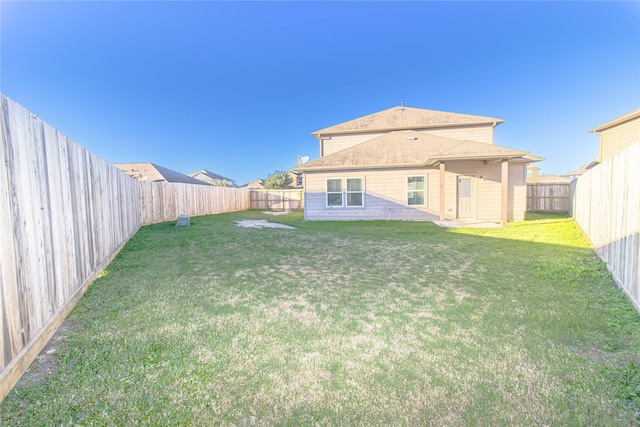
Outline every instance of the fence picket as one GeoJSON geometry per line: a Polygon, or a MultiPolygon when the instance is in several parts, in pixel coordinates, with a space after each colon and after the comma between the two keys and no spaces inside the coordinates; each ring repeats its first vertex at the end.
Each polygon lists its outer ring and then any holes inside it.
{"type": "Polygon", "coordinates": [[[548,183],[542,182],[540,183],[527,183],[527,211],[563,212],[568,212],[570,209],[570,183],[548,183]]]}
{"type": "Polygon", "coordinates": [[[593,245],[597,253],[606,263],[620,287],[627,293],[640,311],[640,190],[638,184],[638,172],[640,168],[640,143],[636,143],[587,172],[572,183],[573,203],[572,213],[576,221],[593,245]]]}
{"type": "Polygon", "coordinates": [[[1,108],[2,148],[0,152],[0,233],[0,306],[3,314],[0,318],[0,401],[4,398],[40,351],[90,283],[126,242],[142,225],[175,219],[182,212],[191,216],[250,209],[250,190],[169,183],[140,183],[77,144],[12,100],[2,94],[0,98],[1,108]]]}

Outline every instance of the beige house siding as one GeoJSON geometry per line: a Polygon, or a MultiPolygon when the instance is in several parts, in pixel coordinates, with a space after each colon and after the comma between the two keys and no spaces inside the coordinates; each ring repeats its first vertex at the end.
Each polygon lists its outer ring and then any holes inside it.
{"type": "MultiPolygon", "coordinates": [[[[494,142],[494,127],[491,125],[476,125],[478,126],[454,127],[448,127],[425,129],[415,129],[416,132],[441,136],[462,140],[466,139],[491,144],[494,142]]],[[[336,134],[325,137],[331,139],[322,139],[320,156],[323,157],[345,149],[359,144],[388,133],[388,131],[381,131],[377,132],[368,132],[358,133],[336,134]]]]}
{"type": "MultiPolygon", "coordinates": [[[[414,168],[351,170],[328,172],[305,172],[305,219],[318,220],[369,220],[374,219],[438,221],[440,208],[440,176],[438,167],[414,168]],[[364,178],[364,207],[326,207],[326,179],[331,178],[352,178],[359,177],[364,178]],[[424,206],[407,206],[407,176],[424,175],[427,192],[424,206]]],[[[459,175],[475,175],[475,218],[481,220],[500,221],[501,211],[501,163],[497,162],[487,165],[482,161],[465,161],[446,163],[445,180],[445,219],[455,219],[457,215],[457,179],[459,175]]],[[[509,220],[523,220],[526,208],[525,163],[511,163],[509,170],[509,220]]]]}
{"type": "Polygon", "coordinates": [[[438,171],[434,169],[383,169],[375,171],[365,170],[340,171],[332,172],[305,172],[305,219],[320,220],[362,220],[371,219],[416,220],[436,220],[438,216],[438,204],[437,199],[433,200],[432,193],[440,191],[433,188],[432,183],[438,180],[438,171]],[[364,207],[326,207],[326,180],[332,178],[353,178],[360,177],[364,178],[364,207]],[[426,206],[406,206],[406,177],[411,175],[425,175],[428,188],[426,206]]]}
{"type": "Polygon", "coordinates": [[[612,157],[613,155],[638,142],[640,142],[640,117],[619,124],[600,132],[600,162],[612,157]]]}

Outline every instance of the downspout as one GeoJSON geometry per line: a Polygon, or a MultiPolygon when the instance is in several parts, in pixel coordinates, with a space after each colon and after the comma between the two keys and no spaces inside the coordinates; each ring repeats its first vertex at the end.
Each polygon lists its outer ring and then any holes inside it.
{"type": "Polygon", "coordinates": [[[307,220],[307,216],[306,203],[306,197],[307,199],[306,192],[307,186],[306,181],[307,175],[303,170],[303,200],[303,208],[302,206],[303,212],[303,216],[305,221],[307,220]]]}
{"type": "Polygon", "coordinates": [[[495,145],[494,136],[495,131],[494,130],[497,125],[497,123],[498,122],[494,121],[492,123],[492,139],[491,144],[494,145],[495,145]]]}
{"type": "Polygon", "coordinates": [[[508,196],[509,185],[508,181],[509,167],[509,159],[502,159],[501,166],[501,225],[506,228],[508,221],[508,205],[509,201],[508,196]]]}
{"type": "Polygon", "coordinates": [[[319,134],[315,136],[319,141],[319,151],[320,157],[324,157],[324,147],[323,140],[321,134],[319,134]]]}
{"type": "Polygon", "coordinates": [[[445,220],[445,163],[440,161],[439,168],[440,191],[439,196],[440,200],[439,201],[439,215],[440,213],[439,219],[442,226],[445,220]]]}

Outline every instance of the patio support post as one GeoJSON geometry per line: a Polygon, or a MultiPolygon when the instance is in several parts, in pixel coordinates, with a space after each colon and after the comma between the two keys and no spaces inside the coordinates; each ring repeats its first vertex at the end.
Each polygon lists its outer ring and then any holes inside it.
{"type": "Polygon", "coordinates": [[[503,227],[507,225],[508,219],[508,159],[502,159],[501,170],[501,224],[503,227]]]}
{"type": "Polygon", "coordinates": [[[439,165],[440,187],[440,223],[444,222],[445,218],[445,165],[442,161],[439,165]]]}

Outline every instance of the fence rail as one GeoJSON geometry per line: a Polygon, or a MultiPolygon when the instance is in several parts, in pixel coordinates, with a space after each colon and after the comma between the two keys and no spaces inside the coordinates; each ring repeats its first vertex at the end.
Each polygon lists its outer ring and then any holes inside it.
{"type": "Polygon", "coordinates": [[[191,216],[250,209],[249,190],[170,183],[140,183],[77,144],[12,100],[1,94],[1,105],[0,198],[0,310],[0,402],[35,358],[89,285],[141,225],[174,219],[182,212],[191,216]]]}
{"type": "Polygon", "coordinates": [[[304,193],[302,189],[281,189],[277,190],[251,190],[251,209],[256,209],[280,211],[300,210],[304,208],[304,193]]]}
{"type": "Polygon", "coordinates": [[[563,212],[569,212],[571,207],[570,188],[570,183],[527,183],[527,211],[563,212]]]}
{"type": "Polygon", "coordinates": [[[576,221],[593,244],[596,251],[605,262],[619,285],[630,297],[640,311],[640,187],[638,183],[638,172],[640,168],[640,142],[608,159],[572,182],[573,204],[572,213],[576,221]]]}

